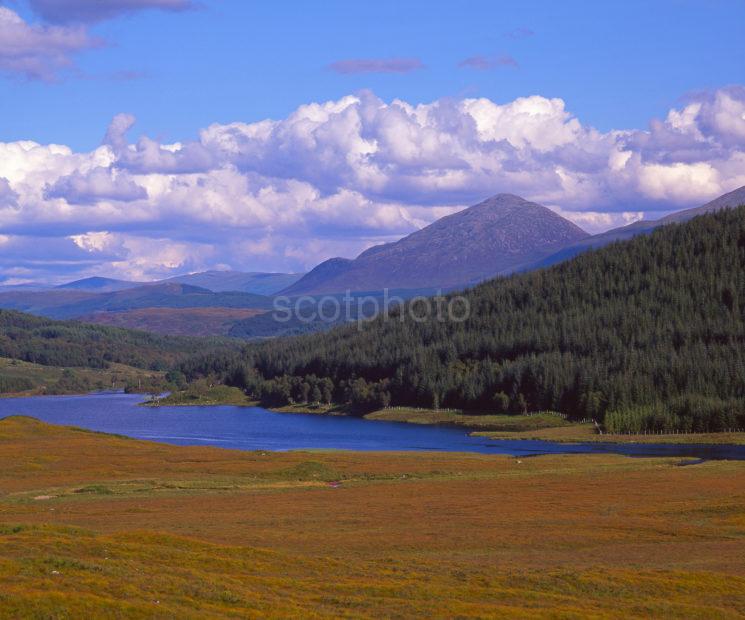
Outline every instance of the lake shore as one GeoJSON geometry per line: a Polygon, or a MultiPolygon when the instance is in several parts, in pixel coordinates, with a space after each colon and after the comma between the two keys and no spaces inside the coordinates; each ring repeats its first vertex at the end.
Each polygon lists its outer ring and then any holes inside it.
{"type": "Polygon", "coordinates": [[[363,413],[340,406],[319,404],[315,405],[299,404],[276,407],[266,407],[247,397],[240,389],[224,386],[214,386],[208,390],[197,392],[178,392],[153,402],[143,403],[147,406],[208,406],[227,405],[264,408],[279,413],[294,413],[343,416],[355,415],[366,419],[414,424],[458,427],[470,431],[472,435],[495,440],[535,440],[565,443],[584,443],[589,442],[614,444],[623,443],[697,444],[745,445],[745,433],[640,434],[632,435],[600,434],[593,423],[578,423],[567,420],[553,412],[547,412],[523,415],[469,414],[458,411],[400,407],[395,407],[363,413]]]}

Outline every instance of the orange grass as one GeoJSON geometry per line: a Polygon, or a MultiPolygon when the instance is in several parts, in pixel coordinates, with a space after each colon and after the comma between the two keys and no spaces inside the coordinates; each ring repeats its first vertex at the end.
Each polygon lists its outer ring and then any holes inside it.
{"type": "Polygon", "coordinates": [[[745,462],[713,462],[679,468],[679,459],[634,459],[611,455],[568,455],[521,459],[473,454],[308,452],[275,453],[175,447],[48,425],[18,416],[0,422],[0,617],[54,617],[94,615],[151,616],[402,617],[739,617],[745,614],[745,462]]]}

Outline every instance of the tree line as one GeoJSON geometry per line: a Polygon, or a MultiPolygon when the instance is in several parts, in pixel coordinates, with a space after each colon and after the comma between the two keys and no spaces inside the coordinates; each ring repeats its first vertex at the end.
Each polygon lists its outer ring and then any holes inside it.
{"type": "Polygon", "coordinates": [[[93,325],[70,321],[57,321],[8,310],[0,310],[0,356],[34,363],[46,366],[106,368],[113,362],[153,370],[166,370],[199,349],[207,351],[238,347],[223,340],[171,337],[137,331],[93,325]]]}

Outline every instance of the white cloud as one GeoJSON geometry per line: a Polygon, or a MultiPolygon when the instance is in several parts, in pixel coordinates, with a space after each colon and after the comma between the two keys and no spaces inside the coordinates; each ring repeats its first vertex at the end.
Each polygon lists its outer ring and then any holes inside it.
{"type": "Polygon", "coordinates": [[[745,89],[734,87],[694,97],[645,129],[598,132],[570,113],[562,100],[531,95],[501,105],[487,99],[442,100],[416,106],[400,100],[385,102],[368,92],[302,106],[283,119],[209,126],[196,141],[165,145],[145,136],[132,143],[126,138],[135,118],[122,114],[114,118],[101,148],[80,154],[63,145],[42,145],[28,141],[0,143],[0,232],[17,238],[66,238],[49,249],[86,270],[132,277],[228,265],[240,269],[302,270],[332,255],[352,256],[370,245],[395,238],[497,192],[511,192],[548,205],[591,232],[635,221],[644,213],[694,206],[745,183],[745,89]]]}
{"type": "Polygon", "coordinates": [[[546,205],[561,216],[573,222],[589,233],[594,234],[602,232],[610,229],[628,225],[644,218],[644,211],[628,212],[618,212],[614,213],[590,211],[567,211],[552,205],[546,205]]]}
{"type": "Polygon", "coordinates": [[[100,46],[102,40],[89,36],[85,28],[78,26],[45,26],[28,24],[18,14],[6,7],[0,6],[0,71],[12,75],[22,75],[28,78],[50,81],[57,78],[59,71],[73,67],[73,58],[75,54],[89,48],[100,46]]]}
{"type": "Polygon", "coordinates": [[[115,240],[112,234],[106,231],[101,231],[97,232],[92,232],[76,235],[72,235],[70,238],[78,247],[88,252],[102,252],[111,246],[115,240]]]}
{"type": "Polygon", "coordinates": [[[52,185],[45,188],[44,197],[48,199],[61,198],[70,204],[93,204],[105,200],[110,200],[128,202],[147,198],[147,193],[145,189],[133,181],[125,171],[101,167],[97,167],[84,174],[76,170],[70,175],[61,177],[52,185]]]}

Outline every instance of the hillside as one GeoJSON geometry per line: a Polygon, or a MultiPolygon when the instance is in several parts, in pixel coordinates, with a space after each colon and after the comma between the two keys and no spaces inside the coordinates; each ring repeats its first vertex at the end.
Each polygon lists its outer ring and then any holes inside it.
{"type": "Polygon", "coordinates": [[[745,203],[745,186],[725,194],[701,206],[676,212],[657,220],[642,220],[589,237],[567,246],[555,253],[538,261],[523,266],[523,271],[547,267],[568,259],[590,249],[597,249],[618,241],[627,240],[641,234],[647,234],[662,225],[673,223],[680,223],[688,221],[699,215],[715,212],[722,209],[734,208],[745,203]]]}
{"type": "Polygon", "coordinates": [[[301,278],[304,274],[271,273],[255,272],[221,271],[213,270],[204,272],[172,277],[164,281],[181,283],[204,288],[214,292],[226,292],[233,291],[270,296],[291,285],[301,278]]]}
{"type": "Polygon", "coordinates": [[[69,367],[105,368],[114,363],[149,369],[165,369],[198,350],[203,349],[208,351],[230,346],[224,342],[192,338],[172,338],[135,331],[64,321],[55,321],[7,310],[0,310],[0,357],[9,358],[46,366],[69,367]]]}
{"type": "Polygon", "coordinates": [[[496,275],[510,272],[526,262],[534,261],[588,235],[584,231],[545,207],[509,194],[500,194],[473,206],[444,218],[395,242],[372,247],[353,260],[336,258],[322,263],[293,285],[281,292],[286,295],[336,293],[346,291],[372,291],[385,289],[434,288],[449,289],[478,282],[496,275]]]}
{"type": "MultiPolygon", "coordinates": [[[[70,282],[56,286],[53,290],[73,290],[99,293],[120,291],[149,285],[172,284],[184,284],[205,289],[214,292],[240,292],[261,295],[271,295],[289,286],[301,278],[303,274],[272,273],[258,272],[245,272],[226,270],[212,270],[171,277],[166,279],[148,282],[141,282],[122,280],[96,276],[70,282]]],[[[42,286],[38,288],[49,290],[51,288],[42,286]]]]}
{"type": "Polygon", "coordinates": [[[204,288],[173,282],[152,284],[103,293],[59,289],[41,292],[23,292],[19,291],[0,293],[0,307],[22,311],[58,319],[66,319],[77,318],[97,312],[109,312],[124,311],[145,308],[203,308],[208,307],[266,309],[271,308],[271,300],[264,296],[239,292],[225,292],[215,293],[204,288]]]}
{"type": "Polygon", "coordinates": [[[285,402],[307,393],[302,383],[329,393],[336,402],[372,407],[390,404],[500,411],[558,410],[578,418],[595,417],[615,431],[663,428],[710,431],[745,426],[742,401],[745,391],[745,213],[745,207],[662,227],[650,234],[587,253],[549,269],[490,281],[465,293],[472,312],[464,322],[399,320],[400,316],[337,328],[331,332],[248,347],[242,359],[206,358],[191,360],[182,366],[190,377],[218,370],[227,382],[243,387],[268,402],[285,402]]]}
{"type": "Polygon", "coordinates": [[[54,287],[58,290],[74,290],[101,293],[104,292],[113,292],[133,288],[144,285],[144,282],[136,282],[96,276],[70,282],[54,287]]]}
{"type": "Polygon", "coordinates": [[[156,307],[112,312],[98,312],[80,317],[81,322],[147,331],[165,335],[186,336],[231,336],[236,325],[248,319],[261,315],[268,314],[263,310],[244,308],[169,308],[156,307]]]}

